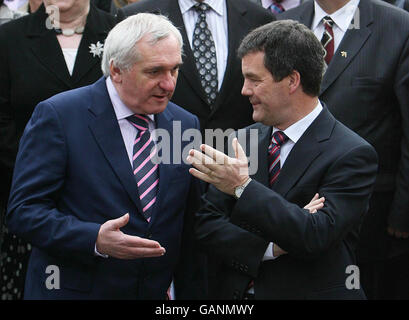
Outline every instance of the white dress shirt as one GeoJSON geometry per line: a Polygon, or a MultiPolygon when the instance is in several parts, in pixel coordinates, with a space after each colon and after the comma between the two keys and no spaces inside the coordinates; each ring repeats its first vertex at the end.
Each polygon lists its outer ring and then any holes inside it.
{"type": "MultiPolygon", "coordinates": [[[[132,111],[122,102],[109,76],[106,80],[107,90],[115,112],[124,142],[131,165],[133,165],[133,148],[136,135],[138,130],[129,122],[126,118],[136,113],[132,111]]],[[[147,115],[152,121],[149,122],[149,132],[154,133],[155,128],[154,119],[154,115],[147,115]]],[[[152,136],[153,141],[157,140],[152,136]]]]}
{"type": "MultiPolygon", "coordinates": [[[[214,42],[216,51],[218,78],[218,90],[220,90],[223,80],[227,63],[228,53],[228,34],[227,11],[226,2],[223,0],[204,0],[203,2],[209,5],[211,9],[206,14],[206,20],[214,42]]],[[[192,49],[193,32],[199,15],[193,7],[198,1],[192,0],[178,0],[190,46],[192,49]]]]}
{"type": "Polygon", "coordinates": [[[359,0],[351,0],[341,8],[331,14],[327,14],[319,5],[315,0],[314,5],[315,13],[311,29],[317,37],[320,42],[325,30],[322,20],[325,16],[330,16],[335,23],[333,27],[334,37],[334,55],[336,52],[338,47],[351,24],[352,20],[357,9],[359,4],[359,0]]]}
{"type": "MultiPolygon", "coordinates": [[[[282,168],[289,154],[294,146],[308,128],[321,112],[323,108],[319,100],[317,106],[306,116],[290,126],[283,131],[289,139],[281,146],[280,151],[280,168],[282,168]]],[[[275,259],[273,251],[273,243],[270,243],[267,249],[263,258],[263,261],[268,260],[275,259]]],[[[274,127],[273,126],[272,134],[280,130],[274,127]]]]}

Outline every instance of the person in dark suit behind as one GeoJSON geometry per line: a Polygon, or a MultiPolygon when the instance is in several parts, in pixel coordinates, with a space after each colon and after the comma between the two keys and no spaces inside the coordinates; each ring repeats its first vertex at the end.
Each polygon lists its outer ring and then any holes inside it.
{"type": "MultiPolygon", "coordinates": [[[[237,129],[252,124],[251,111],[251,106],[246,98],[242,97],[240,92],[243,81],[239,61],[236,55],[236,51],[241,40],[248,32],[256,27],[275,20],[273,15],[257,5],[245,0],[206,0],[202,1],[188,0],[143,0],[127,6],[118,11],[118,17],[131,15],[140,12],[151,12],[165,14],[181,31],[184,42],[184,62],[180,70],[180,75],[172,101],[199,117],[202,132],[206,129],[237,129]],[[217,81],[216,93],[216,98],[206,94],[204,88],[207,84],[202,85],[198,70],[204,71],[197,64],[195,60],[193,35],[199,15],[196,9],[202,2],[208,9],[205,14],[208,27],[210,31],[217,62],[212,64],[209,71],[217,74],[212,81],[217,81]]],[[[211,48],[204,51],[210,52],[211,48]]]]}
{"type": "MultiPolygon", "coordinates": [[[[110,29],[115,25],[116,21],[114,17],[98,9],[88,0],[78,0],[64,1],[46,0],[36,12],[8,23],[0,27],[0,178],[0,197],[6,203],[11,182],[11,178],[19,140],[35,106],[41,101],[61,92],[93,83],[101,77],[100,58],[104,41],[110,29]]],[[[7,258],[3,260],[1,273],[8,277],[0,277],[0,286],[3,290],[1,297],[7,299],[19,299],[22,294],[30,246],[20,239],[6,233],[2,251],[7,258]]]]}
{"type": "Polygon", "coordinates": [[[249,0],[255,3],[257,3],[262,6],[266,9],[270,10],[273,14],[278,14],[286,11],[290,9],[298,6],[304,2],[306,0],[249,0]]]}
{"type": "Polygon", "coordinates": [[[191,228],[184,221],[191,221],[191,215],[183,215],[200,202],[199,183],[188,174],[189,165],[173,157],[173,153],[184,147],[192,141],[181,141],[173,136],[174,122],[182,132],[187,129],[200,130],[198,118],[169,101],[175,88],[181,59],[182,38],[179,32],[165,17],[149,14],[139,14],[123,21],[113,28],[105,41],[102,68],[105,76],[92,85],[61,93],[38,104],[27,126],[20,143],[6,218],[10,230],[32,243],[33,248],[27,273],[25,292],[25,299],[165,299],[177,266],[181,268],[188,280],[196,271],[188,271],[179,264],[183,226],[189,234],[191,228]],[[155,140],[159,137],[156,128],[166,132],[169,136],[168,150],[161,150],[155,140]],[[155,160],[161,153],[170,155],[171,163],[155,160]],[[49,266],[56,266],[58,270],[50,276],[49,266]],[[53,281],[47,279],[53,275],[53,281]]]}
{"type": "Polygon", "coordinates": [[[409,115],[408,111],[409,95],[409,14],[382,1],[370,0],[332,1],[320,0],[307,2],[301,6],[280,15],[278,19],[292,19],[297,20],[311,28],[319,39],[323,39],[324,29],[322,18],[329,16],[334,22],[332,29],[334,36],[332,51],[333,56],[328,65],[320,91],[320,99],[326,103],[336,119],[340,121],[373,145],[379,156],[379,170],[367,217],[362,226],[358,248],[358,259],[362,284],[369,299],[393,299],[398,298],[409,299],[409,218],[409,115]]]}
{"type": "Polygon", "coordinates": [[[354,252],[360,220],[367,209],[377,170],[377,156],[372,146],[336,120],[318,98],[324,62],[321,44],[306,26],[291,20],[272,22],[251,32],[243,41],[239,48],[244,78],[242,94],[248,97],[253,106],[253,118],[257,123],[238,133],[241,144],[234,138],[232,144],[234,152],[230,157],[206,145],[201,145],[201,152],[191,149],[188,160],[195,166],[189,172],[212,185],[204,198],[204,204],[197,214],[196,232],[199,242],[213,260],[209,273],[209,296],[216,299],[361,299],[365,297],[361,288],[350,286],[348,269],[356,264],[354,252]],[[301,207],[317,193],[325,199],[324,206],[312,214],[301,207]],[[245,143],[246,152],[240,146],[245,143]],[[256,147],[259,152],[250,152],[256,147]]]}
{"type": "Polygon", "coordinates": [[[409,0],[385,0],[383,1],[387,2],[407,11],[409,11],[409,0]]]}

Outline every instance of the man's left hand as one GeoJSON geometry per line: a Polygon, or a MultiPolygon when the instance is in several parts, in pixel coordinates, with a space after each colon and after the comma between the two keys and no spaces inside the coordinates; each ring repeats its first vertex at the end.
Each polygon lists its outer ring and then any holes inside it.
{"type": "Polygon", "coordinates": [[[238,142],[237,138],[234,138],[232,142],[233,149],[235,153],[235,158],[228,157],[227,155],[205,144],[200,145],[201,152],[197,150],[191,149],[186,160],[194,166],[188,171],[195,177],[213,185],[218,189],[223,192],[230,195],[234,195],[235,188],[245,183],[249,179],[248,160],[241,146],[238,142]]]}

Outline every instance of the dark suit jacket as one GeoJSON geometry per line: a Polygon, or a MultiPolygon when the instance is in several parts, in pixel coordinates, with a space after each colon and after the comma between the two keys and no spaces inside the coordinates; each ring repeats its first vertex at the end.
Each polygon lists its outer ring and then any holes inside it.
{"type": "MultiPolygon", "coordinates": [[[[374,196],[384,198],[391,192],[393,201],[388,208],[372,207],[368,215],[368,220],[364,225],[362,244],[366,258],[380,258],[385,254],[386,234],[386,218],[389,214],[389,223],[401,230],[409,231],[409,199],[408,195],[409,185],[409,76],[409,14],[382,1],[372,0],[361,0],[359,6],[360,28],[349,29],[342,40],[325,74],[322,84],[320,99],[327,103],[329,109],[336,118],[373,145],[379,155],[379,167],[374,196]],[[347,57],[342,56],[341,52],[347,52],[347,57]]],[[[304,4],[280,15],[279,19],[295,19],[311,28],[314,12],[313,1],[309,1],[304,4]]],[[[404,250],[408,251],[409,247],[407,242],[404,250]]]]}
{"type": "Polygon", "coordinates": [[[115,18],[91,5],[83,36],[78,52],[72,77],[70,76],[60,47],[54,31],[46,28],[47,15],[43,5],[35,13],[10,22],[0,27],[0,166],[0,195],[5,196],[8,192],[17,149],[18,142],[29,119],[36,105],[41,101],[61,92],[93,83],[101,77],[100,57],[91,55],[89,46],[98,42],[103,43],[109,31],[115,24],[115,18]]]}
{"type": "MultiPolygon", "coordinates": [[[[59,94],[41,103],[37,106],[21,140],[19,152],[17,157],[9,203],[7,219],[9,229],[31,243],[33,247],[26,278],[25,299],[164,299],[179,260],[184,215],[190,194],[193,198],[191,203],[197,204],[200,198],[196,182],[188,172],[189,164],[159,164],[159,191],[150,224],[143,217],[136,183],[115,114],[105,84],[106,79],[102,78],[95,84],[59,94]],[[94,256],[94,247],[101,224],[128,212],[130,216],[130,222],[120,230],[127,234],[156,240],[167,250],[163,257],[131,260],[107,259],[94,256]],[[60,268],[60,290],[48,290],[45,285],[46,269],[50,264],[60,268]]],[[[181,121],[182,131],[188,128],[199,129],[198,118],[170,102],[165,110],[156,116],[157,128],[167,130],[170,135],[170,150],[173,150],[173,121],[181,121]]],[[[185,141],[175,148],[183,148],[191,141],[185,141]]],[[[172,151],[169,159],[174,159],[172,151]]]]}
{"type": "Polygon", "coordinates": [[[336,120],[325,108],[293,147],[272,190],[268,186],[267,150],[271,139],[271,128],[258,123],[245,129],[247,156],[252,143],[257,143],[258,149],[258,170],[238,201],[211,186],[204,198],[205,204],[197,214],[196,232],[199,241],[212,259],[209,280],[209,293],[211,298],[222,299],[241,299],[250,279],[254,279],[255,299],[357,299],[364,298],[362,290],[348,290],[345,285],[347,276],[346,267],[355,264],[354,249],[357,238],[357,229],[362,215],[366,212],[377,169],[377,157],[373,148],[361,138],[336,120]],[[289,253],[274,260],[261,262],[269,242],[275,243],[289,253]],[[315,193],[326,198],[324,208],[313,214],[302,208],[311,200],[315,193]],[[252,142],[249,137],[251,128],[258,131],[258,140],[252,142]]]}
{"type": "Polygon", "coordinates": [[[199,117],[202,130],[220,128],[224,130],[229,128],[236,129],[244,127],[252,123],[252,108],[247,97],[241,96],[241,90],[243,83],[243,79],[241,71],[241,63],[236,51],[242,39],[249,31],[259,26],[274,20],[274,16],[261,7],[246,0],[227,0],[228,38],[228,59],[223,83],[213,109],[211,111],[201,85],[181,13],[177,0],[144,0],[127,6],[118,11],[118,17],[128,16],[140,12],[151,12],[160,13],[167,16],[182,33],[184,44],[184,62],[180,70],[177,86],[172,101],[199,117]]]}

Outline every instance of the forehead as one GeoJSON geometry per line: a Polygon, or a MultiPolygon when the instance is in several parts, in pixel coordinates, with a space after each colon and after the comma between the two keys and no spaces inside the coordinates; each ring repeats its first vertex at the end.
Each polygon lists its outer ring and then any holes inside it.
{"type": "Polygon", "coordinates": [[[144,64],[151,65],[168,65],[173,66],[176,64],[180,64],[182,59],[181,56],[181,48],[175,36],[171,35],[152,44],[148,35],[142,38],[137,44],[137,48],[140,54],[140,58],[139,62],[144,64]]]}
{"type": "Polygon", "coordinates": [[[243,73],[245,76],[250,74],[257,73],[261,73],[268,72],[264,65],[264,61],[265,53],[261,51],[256,51],[258,52],[253,52],[249,53],[242,58],[242,69],[243,73]]]}

